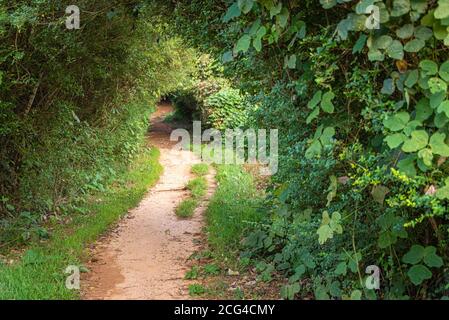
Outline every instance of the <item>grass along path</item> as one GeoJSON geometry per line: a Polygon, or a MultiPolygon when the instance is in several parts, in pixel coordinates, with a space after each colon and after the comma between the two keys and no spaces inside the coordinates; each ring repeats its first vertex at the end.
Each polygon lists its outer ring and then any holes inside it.
{"type": "Polygon", "coordinates": [[[82,266],[86,256],[86,245],[93,242],[130,209],[136,206],[150,187],[156,183],[162,171],[161,167],[158,162],[159,152],[155,147],[146,151],[133,162],[128,171],[123,173],[120,178],[121,184],[116,184],[105,193],[92,198],[88,210],[89,214],[75,216],[72,222],[68,225],[57,227],[52,236],[51,240],[46,243],[36,243],[26,250],[21,259],[12,265],[0,265],[0,300],[9,299],[79,299],[79,291],[66,289],[65,282],[67,276],[64,272],[68,265],[82,266]]]}

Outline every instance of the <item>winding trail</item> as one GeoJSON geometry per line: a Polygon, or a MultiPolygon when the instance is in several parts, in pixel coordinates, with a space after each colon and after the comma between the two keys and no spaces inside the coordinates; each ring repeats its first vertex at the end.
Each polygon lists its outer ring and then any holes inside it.
{"type": "Polygon", "coordinates": [[[158,183],[146,195],[137,208],[131,210],[125,218],[120,221],[115,229],[98,241],[91,252],[92,258],[88,266],[90,272],[81,278],[82,299],[189,299],[187,288],[189,281],[183,279],[186,271],[190,268],[188,258],[199,248],[203,222],[203,216],[207,200],[214,192],[215,186],[213,169],[207,177],[209,188],[207,196],[192,218],[188,219],[179,219],[174,212],[177,204],[189,194],[185,186],[192,176],[190,171],[192,163],[199,161],[190,151],[174,151],[169,139],[172,128],[162,121],[173,108],[168,104],[160,104],[157,111],[152,115],[149,143],[159,148],[161,153],[160,162],[165,170],[158,183]]]}

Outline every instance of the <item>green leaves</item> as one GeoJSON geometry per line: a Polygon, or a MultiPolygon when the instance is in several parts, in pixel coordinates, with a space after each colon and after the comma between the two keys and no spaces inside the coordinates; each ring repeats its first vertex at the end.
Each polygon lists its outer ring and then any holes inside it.
{"type": "Polygon", "coordinates": [[[410,117],[409,113],[405,112],[399,112],[385,119],[383,123],[385,127],[391,130],[392,131],[398,131],[403,130],[409,121],[410,117]]]}
{"type": "Polygon", "coordinates": [[[435,132],[437,133],[434,133],[430,139],[430,140],[429,144],[433,153],[441,156],[448,157],[449,157],[449,147],[445,142],[446,135],[443,133],[435,132]]]}
{"type": "Polygon", "coordinates": [[[222,20],[223,20],[224,23],[226,23],[237,17],[239,17],[241,14],[241,10],[239,5],[238,2],[236,2],[230,6],[227,11],[225,15],[222,20]]]}
{"type": "Polygon", "coordinates": [[[332,102],[335,96],[334,92],[329,91],[323,94],[321,90],[318,90],[314,95],[307,105],[309,109],[313,109],[313,111],[311,112],[306,120],[307,125],[308,124],[316,118],[317,118],[319,114],[320,108],[321,107],[322,110],[327,113],[333,113],[334,111],[334,106],[332,102]],[[319,106],[317,105],[321,102],[320,106],[319,106]]]}
{"type": "Polygon", "coordinates": [[[325,243],[329,239],[333,238],[334,233],[341,234],[343,231],[341,224],[341,214],[338,212],[334,212],[330,218],[328,211],[324,211],[322,215],[322,223],[320,227],[317,231],[319,238],[318,240],[321,245],[325,243]]]}
{"type": "Polygon", "coordinates": [[[238,40],[238,41],[235,46],[235,50],[234,48],[235,53],[243,52],[247,52],[249,48],[251,42],[251,38],[249,35],[245,34],[238,40]]]}
{"type": "Polygon", "coordinates": [[[254,2],[254,0],[239,0],[237,1],[239,9],[245,14],[247,14],[252,9],[254,2]]]}
{"type": "Polygon", "coordinates": [[[426,76],[430,76],[435,75],[438,71],[438,65],[434,62],[430,60],[422,60],[419,64],[419,66],[423,75],[426,76]]]}
{"type": "Polygon", "coordinates": [[[449,0],[438,0],[438,6],[435,11],[434,14],[435,18],[438,19],[444,19],[448,17],[449,17],[449,0]]]}
{"type": "Polygon", "coordinates": [[[335,134],[335,129],[332,127],[326,127],[323,131],[323,126],[319,126],[316,131],[313,139],[311,144],[307,150],[306,149],[305,157],[309,159],[313,158],[313,157],[321,155],[322,148],[332,143],[333,137],[335,134]]]}
{"type": "Polygon", "coordinates": [[[391,11],[391,16],[396,17],[398,17],[404,15],[409,12],[411,8],[410,1],[411,0],[393,0],[393,7],[391,11]]]}
{"type": "Polygon", "coordinates": [[[432,277],[432,273],[428,267],[433,267],[440,268],[443,264],[443,260],[436,253],[436,247],[430,246],[424,247],[420,245],[413,245],[407,253],[403,256],[402,261],[405,263],[413,265],[408,271],[407,274],[414,285],[420,285],[424,281],[429,279],[432,277]],[[423,262],[424,264],[420,263],[423,262]]]}
{"type": "Polygon", "coordinates": [[[333,113],[334,111],[334,106],[332,102],[333,98],[334,100],[335,94],[332,92],[327,92],[323,95],[321,103],[321,107],[323,111],[329,113],[333,113]]]}
{"type": "Polygon", "coordinates": [[[411,133],[411,137],[403,143],[402,150],[405,152],[415,152],[427,146],[429,137],[426,131],[422,130],[416,130],[411,133]]]}
{"type": "Polygon", "coordinates": [[[412,266],[407,273],[408,276],[414,285],[419,285],[424,281],[430,279],[432,276],[432,272],[425,266],[420,264],[418,265],[412,266]]]}

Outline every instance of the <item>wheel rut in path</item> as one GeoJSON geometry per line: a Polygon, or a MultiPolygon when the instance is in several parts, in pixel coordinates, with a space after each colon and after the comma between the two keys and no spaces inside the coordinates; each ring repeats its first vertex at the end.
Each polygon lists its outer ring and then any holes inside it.
{"type": "Polygon", "coordinates": [[[81,276],[82,299],[188,299],[188,281],[183,279],[188,267],[188,259],[195,251],[200,249],[200,241],[203,224],[203,216],[207,200],[213,194],[215,187],[213,168],[207,177],[209,187],[206,199],[195,211],[194,217],[187,219],[181,219],[176,216],[174,211],[176,207],[189,193],[184,187],[191,178],[191,164],[200,161],[189,151],[174,151],[169,138],[172,128],[163,121],[164,117],[173,110],[169,104],[160,104],[151,119],[151,130],[148,142],[160,149],[160,162],[164,169],[159,181],[147,194],[136,208],[130,210],[114,229],[98,241],[91,249],[92,258],[88,265],[89,272],[81,276]]]}

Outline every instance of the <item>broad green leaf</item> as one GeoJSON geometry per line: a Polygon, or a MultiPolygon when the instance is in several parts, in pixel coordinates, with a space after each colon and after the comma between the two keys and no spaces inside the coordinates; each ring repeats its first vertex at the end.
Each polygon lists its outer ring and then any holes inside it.
{"type": "Polygon", "coordinates": [[[410,119],[410,117],[409,113],[405,112],[400,112],[398,113],[393,115],[388,117],[388,118],[383,121],[384,126],[392,131],[397,131],[402,130],[406,126],[410,119]]]}
{"type": "Polygon", "coordinates": [[[355,44],[352,50],[352,54],[358,53],[361,52],[365,45],[367,40],[367,36],[365,34],[361,34],[355,44]]]}
{"type": "Polygon", "coordinates": [[[449,0],[438,0],[438,6],[435,11],[434,14],[435,18],[438,19],[443,19],[449,17],[449,0]]]}
{"type": "Polygon", "coordinates": [[[437,112],[440,113],[444,112],[447,117],[449,117],[449,100],[447,100],[443,101],[439,106],[438,105],[437,112]]]}
{"type": "Polygon", "coordinates": [[[379,49],[386,49],[393,43],[393,39],[390,36],[386,35],[382,35],[374,41],[374,48],[379,49]]]}
{"type": "Polygon", "coordinates": [[[386,248],[396,243],[397,241],[397,237],[393,235],[390,231],[385,231],[381,233],[378,240],[378,246],[382,249],[386,248]]]}
{"type": "Polygon", "coordinates": [[[323,132],[320,138],[320,140],[323,146],[325,146],[331,144],[334,136],[335,134],[335,129],[332,127],[326,127],[323,132]]]}
{"type": "Polygon", "coordinates": [[[256,50],[256,51],[260,52],[262,48],[262,39],[266,34],[266,28],[263,26],[261,26],[257,31],[255,36],[253,40],[253,46],[256,50]]]}
{"type": "Polygon", "coordinates": [[[439,75],[444,81],[449,82],[449,61],[445,61],[440,67],[439,71],[439,75]]]}
{"type": "Polygon", "coordinates": [[[431,95],[429,100],[431,108],[436,109],[438,108],[445,99],[446,97],[446,92],[438,92],[431,95]]]}
{"type": "Polygon", "coordinates": [[[320,111],[319,107],[316,107],[309,115],[306,120],[306,124],[310,124],[312,121],[318,117],[320,111]]]}
{"type": "Polygon", "coordinates": [[[222,62],[225,63],[229,62],[233,60],[233,55],[232,51],[228,51],[224,53],[222,57],[222,62]]]}
{"type": "Polygon", "coordinates": [[[438,70],[438,66],[434,61],[428,60],[422,60],[419,64],[419,66],[423,75],[426,76],[431,76],[437,74],[438,70]]]}
{"type": "Polygon", "coordinates": [[[327,113],[333,113],[334,111],[334,106],[332,102],[332,101],[335,96],[336,95],[332,92],[331,91],[327,92],[322,96],[321,105],[322,110],[327,113]]]}
{"type": "Polygon", "coordinates": [[[400,60],[402,60],[404,57],[404,50],[403,46],[401,42],[397,40],[394,40],[387,49],[386,52],[389,57],[393,59],[400,60]]]}
{"type": "Polygon", "coordinates": [[[396,134],[389,135],[384,139],[388,146],[392,149],[399,147],[406,139],[406,136],[402,133],[394,133],[396,134]]]}
{"type": "Polygon", "coordinates": [[[393,0],[393,7],[391,12],[391,16],[394,17],[398,17],[403,15],[409,12],[411,8],[410,1],[411,0],[393,0]]]}
{"type": "Polygon", "coordinates": [[[321,101],[322,95],[322,91],[320,90],[316,92],[312,98],[307,104],[308,108],[312,109],[316,107],[319,103],[321,101]]]}
{"type": "Polygon", "coordinates": [[[233,19],[240,16],[241,15],[241,11],[237,2],[234,3],[234,4],[229,7],[224,17],[223,18],[223,22],[227,23],[228,22],[233,19]]]}
{"type": "Polygon", "coordinates": [[[411,52],[415,53],[420,51],[425,46],[425,42],[423,40],[419,39],[414,39],[410,41],[404,46],[404,50],[407,52],[411,52]]]}
{"type": "Polygon", "coordinates": [[[323,225],[318,229],[317,233],[319,237],[319,239],[318,240],[321,245],[325,243],[325,242],[333,237],[333,232],[329,225],[323,225]]]}
{"type": "Polygon", "coordinates": [[[305,157],[308,159],[312,159],[313,158],[321,155],[322,147],[321,143],[317,140],[315,140],[315,142],[314,140],[308,149],[307,149],[305,153],[305,157]]]}
{"type": "Polygon", "coordinates": [[[390,78],[388,78],[384,80],[382,90],[381,88],[381,93],[389,96],[393,94],[395,90],[395,87],[394,80],[390,78]]]}
{"type": "Polygon", "coordinates": [[[424,26],[420,26],[416,28],[415,33],[415,37],[424,41],[426,41],[433,37],[433,33],[432,29],[429,28],[424,26]]]}
{"type": "Polygon", "coordinates": [[[437,93],[442,92],[446,93],[448,86],[446,82],[437,77],[431,77],[428,82],[431,93],[433,94],[437,93]]]}
{"type": "Polygon", "coordinates": [[[270,18],[272,18],[280,13],[282,9],[282,3],[280,0],[277,4],[270,7],[270,18]]]}
{"type": "Polygon", "coordinates": [[[428,99],[426,98],[421,98],[418,102],[416,106],[416,113],[415,120],[422,122],[428,119],[433,113],[433,111],[431,107],[430,108],[430,103],[428,99]]]}
{"type": "Polygon", "coordinates": [[[286,62],[287,62],[286,64],[289,69],[294,69],[296,68],[296,64],[297,58],[295,54],[293,54],[288,57],[286,62]]]}
{"type": "Polygon", "coordinates": [[[446,184],[446,185],[438,189],[435,195],[436,195],[437,198],[441,200],[448,199],[449,199],[449,185],[446,184]]]}
{"type": "Polygon", "coordinates": [[[415,152],[427,146],[429,137],[428,136],[427,132],[423,130],[416,130],[411,133],[411,135],[410,139],[406,140],[402,146],[402,150],[409,153],[411,152],[415,152]]]}
{"type": "Polygon", "coordinates": [[[346,262],[340,262],[337,266],[334,272],[337,275],[346,275],[347,273],[347,266],[346,262]]]}
{"type": "Polygon", "coordinates": [[[402,261],[405,263],[412,264],[416,264],[420,262],[424,257],[425,251],[423,246],[419,245],[413,245],[407,253],[402,257],[402,261]]]}
{"type": "Polygon", "coordinates": [[[374,50],[370,49],[368,52],[368,59],[371,61],[383,61],[385,57],[383,53],[379,50],[375,49],[374,50]]]}
{"type": "Polygon", "coordinates": [[[324,9],[329,9],[333,7],[337,4],[337,0],[320,0],[320,3],[324,9]]]}
{"type": "Polygon", "coordinates": [[[254,0],[238,0],[238,5],[242,13],[247,14],[252,8],[254,4],[254,0]]]}
{"type": "Polygon", "coordinates": [[[415,265],[411,267],[407,273],[407,274],[412,282],[412,283],[416,285],[420,285],[423,281],[431,278],[432,277],[432,273],[431,272],[426,266],[419,264],[420,265],[415,265]]]}
{"type": "Polygon", "coordinates": [[[410,156],[399,161],[397,165],[399,171],[406,175],[410,177],[413,177],[417,175],[415,164],[415,158],[414,156],[410,156]]]}
{"type": "Polygon", "coordinates": [[[427,246],[425,249],[424,258],[424,262],[427,266],[439,268],[439,267],[443,266],[443,261],[441,257],[436,254],[436,248],[433,246],[427,246]]]}
{"type": "Polygon", "coordinates": [[[390,189],[384,186],[380,185],[375,185],[377,186],[374,186],[371,193],[374,200],[380,204],[383,205],[384,200],[386,196],[390,191],[390,189]]]}
{"type": "Polygon", "coordinates": [[[449,118],[443,113],[438,113],[440,114],[436,114],[434,118],[434,123],[437,128],[442,128],[449,122],[449,118]]]}
{"type": "Polygon", "coordinates": [[[279,25],[281,28],[285,28],[288,22],[289,14],[289,12],[287,8],[283,8],[281,11],[281,13],[276,16],[276,20],[279,25]]]}
{"type": "Polygon", "coordinates": [[[423,148],[425,149],[421,149],[418,153],[418,157],[423,160],[424,165],[429,167],[432,166],[433,155],[432,150],[428,148],[423,148]]]}
{"type": "Polygon", "coordinates": [[[362,296],[362,292],[359,290],[356,290],[352,291],[350,298],[352,300],[361,300],[362,296]]]}
{"type": "Polygon", "coordinates": [[[410,88],[411,88],[418,82],[419,74],[418,70],[410,70],[405,81],[405,85],[410,88]]]}
{"type": "Polygon", "coordinates": [[[412,37],[414,32],[414,28],[412,24],[405,24],[400,28],[396,30],[396,35],[401,39],[407,39],[412,37]]]}
{"type": "Polygon", "coordinates": [[[244,53],[248,51],[251,41],[251,37],[248,35],[246,34],[242,36],[238,41],[235,48],[235,53],[244,52],[244,53]]]}
{"type": "Polygon", "coordinates": [[[432,152],[435,154],[446,157],[449,157],[449,147],[445,142],[446,135],[443,133],[437,132],[432,135],[430,139],[429,144],[432,149],[432,152]]]}

